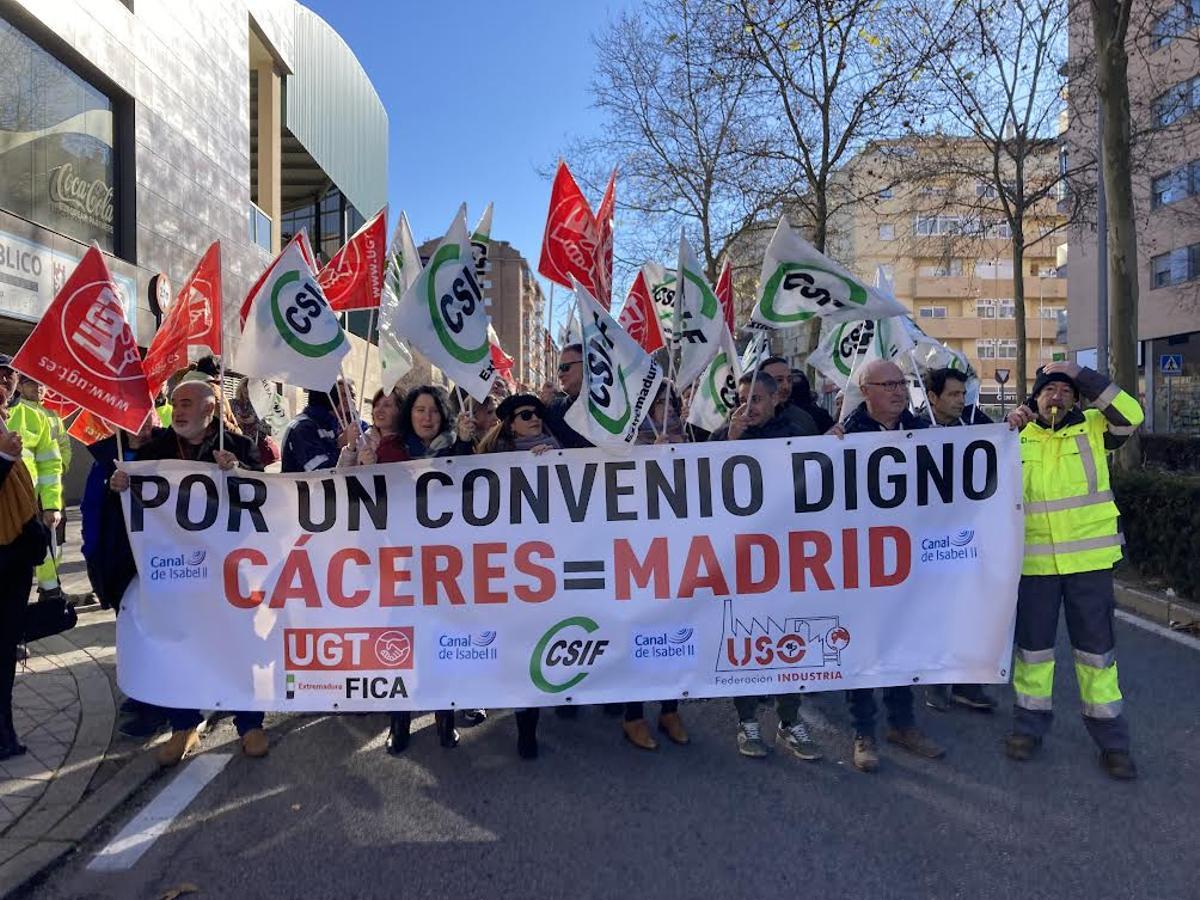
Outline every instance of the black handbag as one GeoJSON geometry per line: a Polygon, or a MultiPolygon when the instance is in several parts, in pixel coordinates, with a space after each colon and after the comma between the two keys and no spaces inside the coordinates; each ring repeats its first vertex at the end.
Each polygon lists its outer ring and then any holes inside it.
{"type": "Polygon", "coordinates": [[[73,606],[68,606],[63,596],[52,598],[44,598],[27,606],[25,613],[24,640],[27,643],[64,632],[74,627],[78,619],[76,611],[73,606]]]}

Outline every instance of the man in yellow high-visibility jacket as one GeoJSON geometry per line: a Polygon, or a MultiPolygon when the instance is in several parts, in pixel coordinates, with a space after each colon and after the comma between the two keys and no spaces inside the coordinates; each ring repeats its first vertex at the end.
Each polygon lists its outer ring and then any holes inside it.
{"type": "Polygon", "coordinates": [[[1122,557],[1122,539],[1105,454],[1123,444],[1144,419],[1137,400],[1093,370],[1062,361],[1039,369],[1030,400],[1007,416],[1010,425],[1020,430],[1026,540],[1017,612],[1014,670],[1015,707],[1013,732],[1005,739],[1008,757],[1027,761],[1038,749],[1051,724],[1056,632],[1060,607],[1064,606],[1087,730],[1100,749],[1100,762],[1110,776],[1120,779],[1136,778],[1115,661],[1113,615],[1115,601],[1111,566],[1122,557]],[[1092,404],[1087,410],[1079,408],[1080,395],[1092,404]]]}

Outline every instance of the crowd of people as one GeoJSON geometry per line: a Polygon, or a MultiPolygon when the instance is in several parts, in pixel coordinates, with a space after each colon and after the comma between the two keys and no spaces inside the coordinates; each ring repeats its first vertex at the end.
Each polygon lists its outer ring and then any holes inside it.
{"type": "MultiPolygon", "coordinates": [[[[567,424],[567,412],[584,389],[583,348],[573,343],[561,351],[557,384],[511,391],[502,383],[484,402],[458,402],[436,385],[373,395],[368,421],[361,421],[354,384],[343,379],[327,391],[309,391],[303,410],[282,429],[255,410],[249,382],[242,381],[230,402],[220,392],[215,362],[204,360],[179,377],[140,432],[120,442],[112,436],[89,447],[94,460],[83,502],[83,550],[91,583],[102,605],[119,611],[122,593],[137,573],[123,525],[119,495],[130,483],[121,461],[172,459],[295,473],[449,456],[511,452],[536,454],[591,445],[567,424]]],[[[1135,430],[1143,417],[1137,401],[1095,372],[1070,363],[1054,363],[1040,370],[1028,401],[1008,416],[1010,427],[1021,429],[1026,545],[1017,606],[1014,721],[1004,748],[1014,760],[1029,760],[1038,750],[1051,722],[1055,632],[1060,607],[1065,604],[1085,720],[1106,771],[1115,778],[1136,777],[1114,659],[1112,564],[1122,555],[1116,508],[1108,484],[1107,454],[1135,430]]],[[[878,359],[861,365],[854,374],[864,401],[836,419],[817,402],[803,373],[772,356],[739,380],[737,409],[711,434],[686,424],[690,394],[664,382],[639,433],[638,443],[770,439],[979,425],[991,420],[966,401],[966,379],[954,369],[935,370],[927,379],[928,415],[918,416],[909,407],[908,380],[894,363],[878,359]]],[[[55,430],[36,390],[0,356],[0,402],[7,410],[8,429],[0,438],[0,553],[10,577],[0,584],[0,691],[0,759],[23,752],[12,725],[11,690],[22,616],[37,566],[39,591],[54,591],[51,530],[61,525],[61,420],[55,430]]],[[[915,690],[901,686],[846,692],[853,726],[853,765],[866,773],[879,768],[876,694],[881,694],[889,742],[920,757],[939,759],[946,750],[917,725],[915,690]]],[[[793,692],[768,698],[740,697],[735,700],[737,752],[760,759],[770,752],[758,718],[762,699],[773,701],[778,719],[774,743],[803,760],[818,761],[823,753],[799,713],[801,695],[793,692]]],[[[169,726],[171,735],[156,751],[161,765],[174,765],[199,745],[202,711],[159,709],[131,699],[123,707],[122,731],[141,738],[169,726]]],[[[923,704],[940,712],[955,706],[991,713],[998,704],[980,685],[928,687],[923,704]]],[[[607,705],[604,712],[621,717],[624,737],[635,747],[652,752],[659,745],[641,702],[607,705]]],[[[261,712],[239,712],[233,716],[246,756],[265,757],[270,747],[261,712]]],[[[677,697],[661,700],[655,729],[676,745],[690,742],[677,697]]],[[[517,751],[524,759],[538,756],[538,708],[516,711],[517,751]]],[[[397,710],[391,716],[386,752],[402,754],[408,746],[412,714],[397,710]]],[[[459,742],[454,711],[435,711],[437,740],[448,749],[459,742]]],[[[486,710],[459,712],[471,724],[487,718],[486,710]]],[[[563,706],[555,713],[574,717],[579,707],[563,706]]]]}

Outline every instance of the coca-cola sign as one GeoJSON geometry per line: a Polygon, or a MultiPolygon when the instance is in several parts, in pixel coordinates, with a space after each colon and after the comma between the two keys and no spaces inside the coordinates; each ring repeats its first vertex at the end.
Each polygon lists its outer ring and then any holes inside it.
{"type": "Polygon", "coordinates": [[[112,229],[114,214],[113,200],[114,188],[102,179],[86,179],[76,174],[73,163],[68,162],[51,169],[48,189],[51,201],[64,212],[87,223],[108,229],[112,229]]]}

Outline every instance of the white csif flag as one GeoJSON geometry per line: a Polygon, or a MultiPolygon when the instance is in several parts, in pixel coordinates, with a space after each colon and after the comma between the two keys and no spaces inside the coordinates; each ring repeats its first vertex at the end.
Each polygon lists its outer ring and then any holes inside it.
{"type": "Polygon", "coordinates": [[[723,332],[717,354],[700,380],[691,401],[687,422],[711,433],[727,420],[730,414],[738,405],[738,380],[741,376],[742,369],[733,338],[726,325],[722,323],[723,332]]]}
{"type": "Polygon", "coordinates": [[[379,346],[380,384],[385,393],[391,393],[400,379],[413,368],[412,354],[402,336],[395,331],[394,323],[402,296],[416,280],[422,270],[421,262],[406,214],[402,210],[388,249],[379,315],[379,346]]]}
{"type": "Polygon", "coordinates": [[[641,422],[649,412],[662,378],[661,368],[585,288],[575,282],[574,286],[580,319],[584,361],[584,381],[579,396],[566,413],[565,424],[600,448],[626,448],[635,444],[641,422]]]}
{"type": "Polygon", "coordinates": [[[793,230],[785,216],[781,218],[766,251],[760,276],[760,293],[750,321],[760,327],[778,329],[798,326],[815,316],[839,322],[905,315],[906,310],[900,303],[880,289],[864,283],[839,264],[818,251],[793,230]]]}
{"type": "Polygon", "coordinates": [[[292,241],[272,264],[247,301],[247,314],[232,368],[248,376],[283,382],[311,390],[329,390],[337,381],[343,360],[351,348],[337,317],[331,309],[299,244],[292,241]]]}
{"type": "Polygon", "coordinates": [[[476,275],[464,204],[428,263],[405,292],[391,320],[395,333],[401,335],[426,356],[463,390],[480,403],[486,399],[496,376],[487,334],[489,319],[476,275]]]}
{"type": "Polygon", "coordinates": [[[726,329],[722,307],[711,285],[707,281],[702,268],[681,230],[675,303],[674,336],[680,350],[680,361],[675,374],[676,384],[687,385],[702,374],[717,354],[722,334],[726,329]]]}

